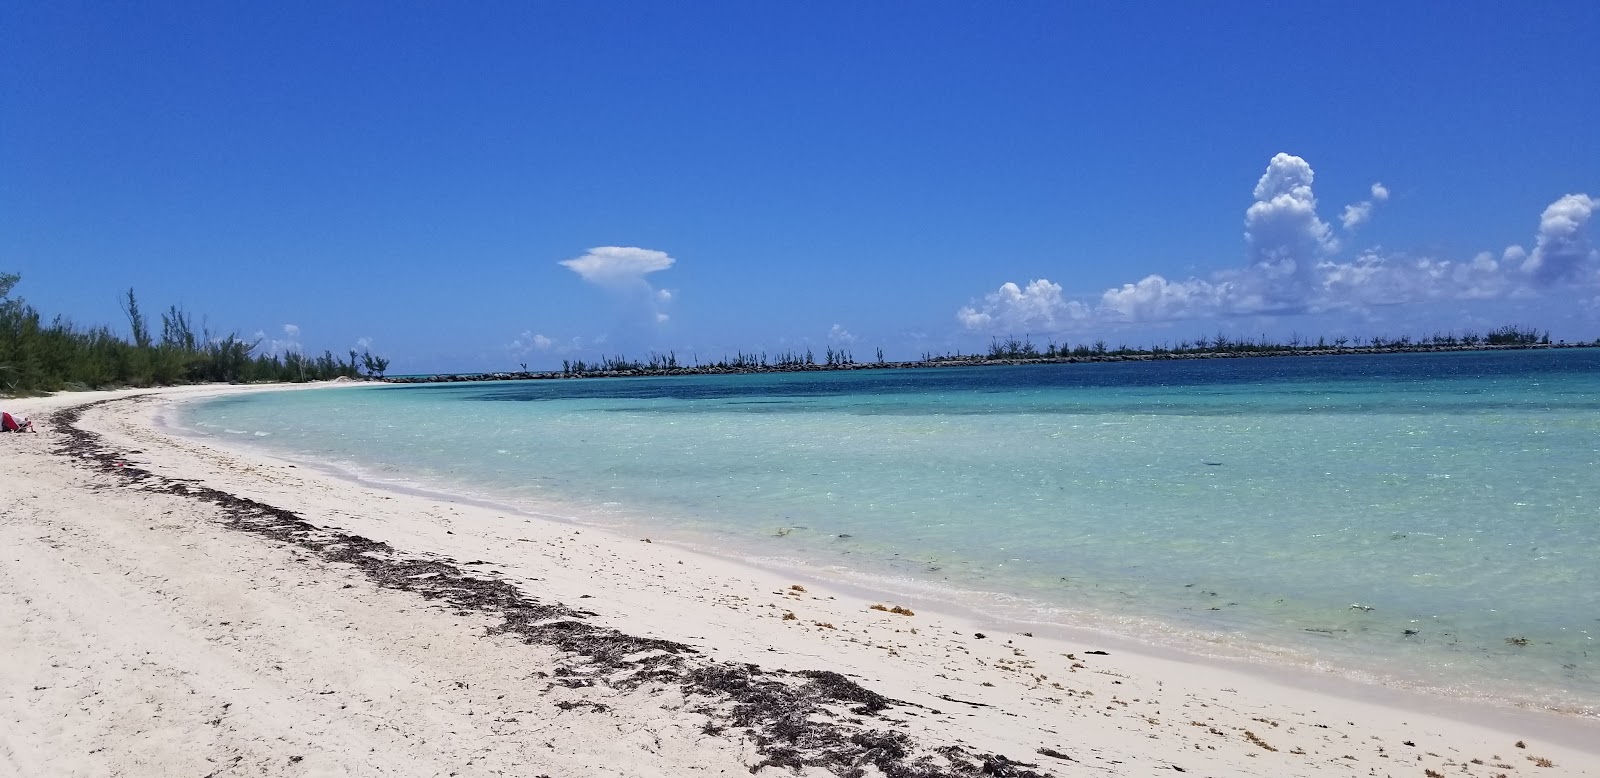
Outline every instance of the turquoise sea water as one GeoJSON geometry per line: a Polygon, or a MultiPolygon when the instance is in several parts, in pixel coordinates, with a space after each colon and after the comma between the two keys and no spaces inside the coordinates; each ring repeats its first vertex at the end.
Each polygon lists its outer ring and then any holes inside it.
{"type": "Polygon", "coordinates": [[[180,422],[196,431],[389,481],[465,493],[530,510],[684,540],[731,554],[797,565],[920,598],[941,600],[1025,621],[1093,626],[1210,652],[1316,666],[1464,694],[1591,711],[1600,706],[1600,354],[1597,349],[938,369],[931,370],[395,386],[240,396],[191,405],[180,422]]]}

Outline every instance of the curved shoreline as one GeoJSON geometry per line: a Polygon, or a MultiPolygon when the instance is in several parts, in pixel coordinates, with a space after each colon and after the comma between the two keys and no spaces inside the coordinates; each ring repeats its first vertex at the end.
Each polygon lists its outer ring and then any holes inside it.
{"type": "MultiPolygon", "coordinates": [[[[719,564],[733,565],[753,575],[778,575],[869,601],[910,601],[920,612],[935,613],[975,631],[1030,632],[1077,644],[1094,643],[1163,660],[1223,669],[1302,689],[1358,701],[1371,701],[1478,723],[1494,721],[1513,726],[1524,714],[1600,725],[1600,701],[1555,703],[1531,698],[1508,699],[1488,690],[1452,689],[1390,672],[1364,671],[1349,662],[1330,661],[1303,648],[1246,639],[1241,642],[1226,633],[1192,628],[1149,617],[1133,617],[1135,631],[1108,612],[1064,607],[1062,618],[1030,619],[1020,610],[987,608],[979,599],[1016,599],[1054,608],[1053,604],[1031,600],[1024,594],[959,586],[941,588],[932,582],[846,567],[843,559],[830,564],[813,559],[774,557],[753,546],[721,546],[715,538],[631,521],[620,526],[581,519],[583,505],[572,502],[568,511],[532,510],[493,497],[452,492],[448,484],[417,485],[392,481],[252,443],[174,426],[166,413],[153,416],[154,424],[191,440],[210,442],[240,455],[294,462],[339,480],[377,490],[488,510],[607,534],[624,539],[640,534],[652,537],[653,541],[719,564]],[[1071,622],[1074,618],[1091,620],[1088,624],[1071,622]]],[[[1570,744],[1586,744],[1589,737],[1581,726],[1571,733],[1570,744]]]]}
{"type": "Polygon", "coordinates": [[[683,642],[637,637],[587,621],[594,613],[538,599],[489,571],[469,570],[452,559],[413,558],[386,543],[313,525],[291,511],[129,465],[125,454],[79,423],[84,413],[102,404],[135,402],[138,398],[115,398],[67,408],[53,413],[49,421],[67,436],[58,451],[126,484],[171,493],[219,507],[229,528],[296,546],[334,563],[352,565],[379,587],[417,594],[458,609],[479,611],[501,622],[489,628],[488,635],[514,635],[529,645],[546,645],[558,650],[564,659],[548,672],[573,689],[595,684],[596,676],[608,675],[608,685],[628,692],[647,684],[680,683],[684,696],[705,698],[711,721],[705,728],[742,727],[764,759],[750,768],[752,773],[766,767],[821,767],[838,772],[869,764],[890,775],[912,772],[932,778],[981,772],[1029,778],[1048,777],[1002,755],[972,751],[950,742],[935,750],[899,732],[877,730],[857,719],[838,716],[833,707],[848,707],[852,715],[870,719],[905,703],[879,695],[831,670],[763,670],[755,666],[699,658],[702,653],[683,642]]]}
{"type": "MultiPolygon", "coordinates": [[[[1395,757],[1417,751],[1417,767],[1459,763],[1469,774],[1488,775],[1490,767],[1469,764],[1468,757],[1521,759],[1510,741],[1524,739],[1558,764],[1549,774],[1591,774],[1600,762],[1593,721],[1531,713],[1451,716],[1398,707],[1392,700],[1348,699],[1224,668],[1112,650],[1110,656],[1088,656],[1083,639],[972,634],[983,627],[946,614],[888,615],[866,610],[866,600],[826,582],[803,594],[788,587],[789,575],[753,569],[671,547],[548,522],[516,521],[493,509],[373,490],[332,480],[269,457],[224,452],[172,438],[151,427],[151,405],[167,402],[159,396],[141,410],[102,408],[84,422],[137,467],[209,489],[294,512],[319,532],[338,532],[426,556],[487,560],[509,586],[530,587],[563,603],[584,595],[596,626],[694,647],[722,661],[757,662],[782,668],[823,666],[854,676],[875,694],[916,704],[886,726],[933,744],[955,737],[1016,756],[1046,749],[1106,768],[1114,774],[1144,775],[1159,767],[1229,774],[1296,775],[1316,773],[1334,764],[1395,769],[1395,757]]],[[[1029,755],[1038,770],[1073,766],[1029,755]]]]}
{"type": "MultiPolygon", "coordinates": [[[[1396,690],[1417,696],[1411,706],[1437,710],[1435,700],[1464,701],[1493,710],[1544,710],[1563,715],[1594,719],[1600,698],[1561,686],[1555,659],[1527,674],[1527,686],[1495,674],[1502,664],[1520,661],[1516,656],[1484,660],[1472,649],[1383,647],[1377,641],[1403,642],[1400,628],[1423,625],[1387,623],[1393,633],[1375,627],[1366,637],[1319,638],[1300,635],[1300,627],[1349,627],[1352,634],[1368,627],[1311,618],[1279,629],[1257,622],[1249,634],[1200,618],[1184,620],[1176,610],[1130,613],[1069,596],[1053,601],[1048,594],[968,575],[953,582],[890,567],[889,550],[906,552],[906,547],[878,546],[880,554],[867,556],[829,548],[825,533],[816,545],[787,554],[766,537],[721,535],[674,526],[639,505],[623,514],[580,501],[558,500],[522,504],[513,496],[496,496],[493,486],[454,484],[445,475],[428,484],[393,481],[394,475],[316,460],[287,449],[275,456],[317,467],[330,476],[374,488],[393,491],[632,537],[645,536],[765,573],[786,575],[843,590],[863,599],[894,599],[989,630],[1032,631],[1080,641],[1116,641],[1121,648],[1199,664],[1215,663],[1282,682],[1359,699],[1396,690]],[[605,520],[594,520],[590,509],[610,511],[605,520]]],[[[193,430],[200,438],[252,456],[275,447],[246,436],[233,437],[193,430]]],[[[1346,598],[1337,603],[1337,612],[1344,613],[1346,598]]],[[[1482,646],[1464,639],[1461,646],[1482,646]]]]}

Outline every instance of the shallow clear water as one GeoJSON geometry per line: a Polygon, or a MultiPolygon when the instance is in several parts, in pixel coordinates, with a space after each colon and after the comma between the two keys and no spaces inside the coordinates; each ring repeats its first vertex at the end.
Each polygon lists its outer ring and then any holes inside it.
{"type": "Polygon", "coordinates": [[[457,491],[595,523],[628,524],[735,553],[843,570],[883,585],[1026,619],[1099,626],[1228,653],[1319,665],[1388,680],[1569,708],[1600,707],[1600,374],[1600,350],[1568,350],[937,369],[933,370],[398,386],[249,395],[206,402],[187,409],[183,422],[194,429],[393,481],[457,491]]]}

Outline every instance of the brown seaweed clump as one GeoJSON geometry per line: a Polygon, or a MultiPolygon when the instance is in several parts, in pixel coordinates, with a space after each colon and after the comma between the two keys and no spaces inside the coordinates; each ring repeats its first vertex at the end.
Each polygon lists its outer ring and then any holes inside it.
{"type": "Polygon", "coordinates": [[[869,606],[869,610],[881,611],[898,615],[911,616],[915,615],[911,609],[896,605],[892,607],[886,606],[880,603],[869,606]]]}

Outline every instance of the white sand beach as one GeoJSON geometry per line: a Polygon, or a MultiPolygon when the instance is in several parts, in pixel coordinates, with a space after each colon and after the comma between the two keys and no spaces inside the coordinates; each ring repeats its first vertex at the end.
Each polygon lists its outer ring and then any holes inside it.
{"type": "Polygon", "coordinates": [[[889,601],[657,542],[450,500],[355,484],[302,464],[220,448],[169,433],[156,418],[184,399],[248,388],[200,387],[147,392],[83,393],[5,402],[32,415],[40,432],[0,436],[6,497],[0,509],[0,776],[446,776],[911,775],[1495,776],[1600,775],[1600,720],[1360,688],[1328,678],[1192,659],[1070,629],[1039,637],[912,602],[889,601]],[[871,608],[874,604],[910,608],[911,616],[871,608]]]}

